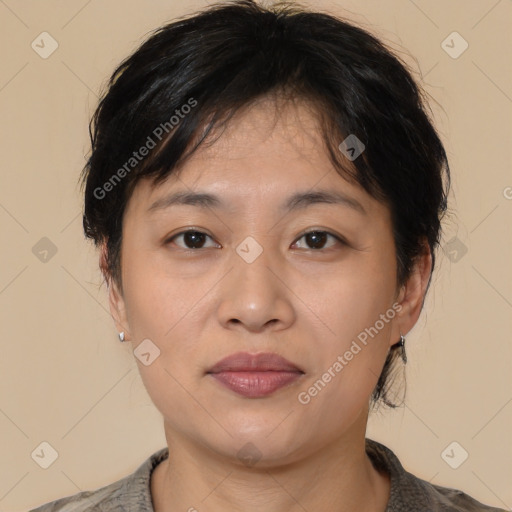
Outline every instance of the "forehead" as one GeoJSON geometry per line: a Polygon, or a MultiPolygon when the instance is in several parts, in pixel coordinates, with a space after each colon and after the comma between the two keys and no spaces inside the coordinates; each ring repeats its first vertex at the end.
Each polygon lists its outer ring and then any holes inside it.
{"type": "Polygon", "coordinates": [[[327,191],[353,199],[353,204],[359,203],[364,211],[369,212],[380,205],[356,183],[350,183],[338,174],[331,162],[314,108],[306,102],[282,102],[266,98],[238,112],[221,130],[214,130],[191,157],[183,164],[178,173],[172,172],[164,182],[154,187],[148,182],[141,182],[136,186],[130,203],[142,213],[159,201],[165,201],[165,196],[172,191],[186,192],[207,191],[225,199],[225,203],[235,210],[253,203],[282,206],[284,197],[291,197],[293,193],[320,190],[327,191]]]}
{"type": "Polygon", "coordinates": [[[245,157],[248,151],[259,152],[262,146],[268,151],[285,149],[289,153],[296,153],[308,158],[314,154],[318,156],[322,155],[321,140],[319,130],[318,115],[311,103],[299,99],[287,100],[276,97],[265,97],[241,109],[222,128],[213,130],[197,153],[198,158],[205,158],[223,155],[228,151],[230,158],[245,157]]]}

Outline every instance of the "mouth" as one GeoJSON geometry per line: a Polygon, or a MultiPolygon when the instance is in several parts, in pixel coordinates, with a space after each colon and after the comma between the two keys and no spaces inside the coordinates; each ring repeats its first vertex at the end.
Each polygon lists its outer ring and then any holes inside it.
{"type": "Polygon", "coordinates": [[[221,360],[211,368],[206,373],[222,385],[242,396],[250,398],[260,398],[272,394],[276,391],[300,379],[305,373],[301,368],[277,354],[271,353],[250,354],[239,352],[221,360]]]}
{"type": "Polygon", "coordinates": [[[264,372],[268,371],[283,372],[297,372],[304,373],[304,371],[296,365],[278,354],[272,353],[266,353],[252,354],[245,352],[238,352],[227,357],[219,361],[206,372],[209,373],[218,373],[227,371],[232,372],[264,372]]]}

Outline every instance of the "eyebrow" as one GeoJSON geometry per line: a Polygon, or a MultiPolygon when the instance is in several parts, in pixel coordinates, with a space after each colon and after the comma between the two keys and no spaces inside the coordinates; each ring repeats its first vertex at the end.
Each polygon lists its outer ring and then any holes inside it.
{"type": "MultiPolygon", "coordinates": [[[[338,191],[326,190],[313,190],[315,191],[298,192],[289,197],[280,207],[281,212],[288,212],[305,208],[311,205],[318,204],[335,204],[348,207],[358,212],[363,215],[368,215],[361,203],[354,198],[338,191]]],[[[205,209],[211,208],[218,209],[226,209],[227,205],[218,196],[208,193],[184,191],[180,191],[172,193],[157,200],[151,204],[147,211],[150,212],[166,209],[175,205],[190,205],[199,207],[205,209]]]]}

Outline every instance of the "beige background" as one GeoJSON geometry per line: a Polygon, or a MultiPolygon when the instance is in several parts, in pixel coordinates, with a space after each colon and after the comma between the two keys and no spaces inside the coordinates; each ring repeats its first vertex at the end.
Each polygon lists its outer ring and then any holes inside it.
{"type": "MultiPolygon", "coordinates": [[[[135,470],[144,459],[165,444],[161,419],[142,385],[130,348],[119,343],[110,317],[93,247],[83,239],[77,178],[88,149],[87,123],[101,86],[120,60],[136,47],[147,32],[172,18],[208,4],[203,0],[107,0],[48,0],[44,1],[0,0],[0,120],[2,145],[0,203],[2,244],[0,274],[0,444],[0,511],[21,511],[63,496],[109,484],[135,470]],[[48,59],[41,58],[30,45],[46,30],[60,45],[48,59]],[[58,452],[58,459],[47,469],[42,469],[30,455],[45,441],[58,452]],[[58,251],[44,263],[32,252],[41,237],[49,237],[58,251]]],[[[510,0],[335,0],[308,3],[344,15],[385,39],[411,63],[431,96],[436,122],[449,154],[453,179],[451,206],[456,214],[445,221],[445,232],[425,310],[408,338],[407,399],[405,407],[371,417],[367,435],[391,447],[408,470],[432,483],[459,488],[486,503],[508,509],[512,506],[512,265],[512,179],[510,154],[512,97],[510,69],[512,5],[510,0]],[[440,455],[455,440],[470,454],[458,469],[452,469],[440,455]],[[448,55],[440,43],[456,30],[470,46],[458,59],[448,55]]]]}

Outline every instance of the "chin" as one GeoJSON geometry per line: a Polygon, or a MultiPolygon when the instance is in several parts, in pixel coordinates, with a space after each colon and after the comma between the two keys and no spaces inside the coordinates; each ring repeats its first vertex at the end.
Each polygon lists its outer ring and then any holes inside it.
{"type": "Polygon", "coordinates": [[[227,434],[222,436],[222,439],[203,438],[203,442],[210,445],[211,449],[225,457],[237,459],[241,465],[261,468],[278,466],[290,463],[300,457],[300,453],[305,450],[298,433],[289,431],[274,421],[270,423],[261,421],[259,423],[244,421],[237,425],[225,423],[223,425],[232,437],[227,434]]]}

